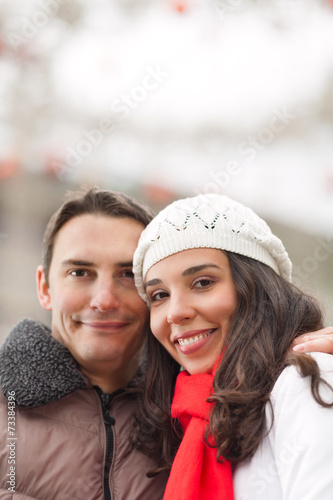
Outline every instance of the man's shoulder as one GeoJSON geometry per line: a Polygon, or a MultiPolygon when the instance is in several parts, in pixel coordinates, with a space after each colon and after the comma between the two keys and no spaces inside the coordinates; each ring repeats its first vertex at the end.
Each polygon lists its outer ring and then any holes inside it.
{"type": "Polygon", "coordinates": [[[11,390],[15,392],[16,402],[19,406],[28,407],[40,406],[49,402],[58,400],[85,386],[86,382],[78,368],[77,363],[67,348],[52,337],[50,329],[43,324],[30,319],[23,319],[14,328],[0,350],[0,387],[6,398],[11,390]]]}

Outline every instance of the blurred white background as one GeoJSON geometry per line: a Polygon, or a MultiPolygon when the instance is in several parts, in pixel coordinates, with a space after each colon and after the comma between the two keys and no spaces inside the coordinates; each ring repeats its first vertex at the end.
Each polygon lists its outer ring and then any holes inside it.
{"type": "Polygon", "coordinates": [[[0,342],[23,315],[46,321],[50,320],[37,303],[34,281],[35,266],[39,263],[42,235],[48,218],[61,202],[67,190],[91,185],[124,191],[148,202],[157,210],[175,198],[200,192],[222,192],[249,205],[268,221],[274,230],[283,240],[294,263],[294,281],[323,300],[326,312],[326,324],[333,324],[333,0],[95,0],[0,0],[0,342]]]}

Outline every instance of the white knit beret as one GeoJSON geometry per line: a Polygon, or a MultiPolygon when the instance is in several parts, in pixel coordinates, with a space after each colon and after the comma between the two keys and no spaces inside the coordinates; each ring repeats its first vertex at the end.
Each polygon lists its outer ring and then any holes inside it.
{"type": "Polygon", "coordinates": [[[159,261],[171,255],[187,249],[200,248],[214,248],[232,252],[250,257],[271,267],[278,274],[290,282],[292,265],[287,253],[280,239],[273,234],[266,222],[253,212],[253,210],[223,195],[215,194],[201,194],[197,196],[175,201],[160,212],[149,224],[142,233],[133,260],[133,269],[136,286],[141,297],[148,302],[144,286],[144,281],[146,274],[151,267],[159,261]]]}

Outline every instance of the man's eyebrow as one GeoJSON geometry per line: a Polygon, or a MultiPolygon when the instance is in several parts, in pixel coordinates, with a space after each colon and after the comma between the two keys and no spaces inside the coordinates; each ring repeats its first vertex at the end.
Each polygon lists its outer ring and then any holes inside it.
{"type": "MultiPolygon", "coordinates": [[[[72,265],[75,266],[79,266],[94,267],[95,263],[94,262],[78,259],[67,259],[62,262],[63,267],[64,266],[72,265]]],[[[115,264],[117,266],[122,268],[126,268],[134,266],[132,261],[127,261],[129,262],[119,262],[115,264]]]]}
{"type": "Polygon", "coordinates": [[[124,268],[131,267],[132,269],[133,265],[133,261],[130,261],[126,262],[120,262],[116,263],[116,267],[117,266],[124,268]]]}
{"type": "Polygon", "coordinates": [[[76,259],[67,259],[63,261],[62,261],[61,265],[64,266],[72,265],[73,266],[80,266],[93,267],[95,264],[93,262],[84,260],[76,259]]]}
{"type": "MultiPolygon", "coordinates": [[[[220,267],[212,263],[206,263],[201,265],[193,266],[191,267],[186,269],[182,272],[182,276],[184,277],[189,276],[198,272],[204,270],[208,268],[213,268],[220,269],[220,267]]],[[[157,285],[162,284],[162,280],[157,278],[155,279],[149,280],[149,281],[145,283],[145,287],[153,286],[157,285]]]]}

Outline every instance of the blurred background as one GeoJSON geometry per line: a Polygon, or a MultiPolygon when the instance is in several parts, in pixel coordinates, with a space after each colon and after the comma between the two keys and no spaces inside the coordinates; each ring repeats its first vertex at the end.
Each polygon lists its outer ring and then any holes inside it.
{"type": "Polygon", "coordinates": [[[250,206],[268,221],[274,232],[282,238],[294,264],[293,281],[324,303],[326,325],[333,325],[333,0],[80,0],[0,0],[0,344],[19,318],[27,316],[49,323],[49,315],[39,307],[35,290],[35,268],[40,262],[41,245],[45,224],[68,190],[91,186],[124,191],[150,204],[157,211],[176,198],[204,192],[224,193],[250,206]]]}

